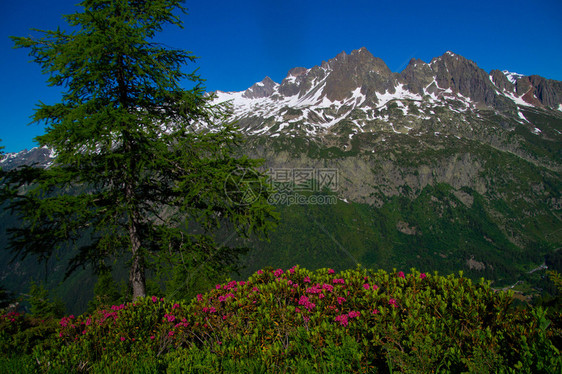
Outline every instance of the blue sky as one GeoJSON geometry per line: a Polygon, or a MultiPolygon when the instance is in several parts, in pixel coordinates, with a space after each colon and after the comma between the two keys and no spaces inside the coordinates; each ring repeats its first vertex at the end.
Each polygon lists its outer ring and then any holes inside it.
{"type": "MultiPolygon", "coordinates": [[[[208,90],[239,91],[268,76],[279,83],[284,78],[288,70],[296,66],[313,67],[343,51],[349,52],[364,46],[374,55],[383,59],[392,71],[400,72],[412,57],[417,57],[427,62],[449,50],[474,61],[487,72],[493,69],[508,70],[526,75],[537,74],[550,79],[562,80],[562,2],[558,0],[544,1],[495,0],[479,1],[403,1],[323,0],[189,1],[185,2],[190,14],[182,17],[185,29],[167,29],[157,38],[170,46],[192,51],[200,58],[197,63],[186,67],[186,72],[199,68],[208,90]]],[[[8,153],[36,146],[32,139],[43,132],[42,125],[27,125],[38,101],[58,103],[60,89],[47,87],[38,65],[31,63],[26,50],[13,50],[9,35],[28,36],[31,28],[50,30],[65,24],[61,16],[81,10],[76,5],[80,0],[0,0],[0,138],[8,153]]]]}

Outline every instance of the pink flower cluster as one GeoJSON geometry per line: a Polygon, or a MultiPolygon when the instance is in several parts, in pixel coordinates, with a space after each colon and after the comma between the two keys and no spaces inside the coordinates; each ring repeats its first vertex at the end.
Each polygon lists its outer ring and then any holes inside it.
{"type": "Polygon", "coordinates": [[[203,307],[202,310],[203,312],[208,313],[216,313],[216,308],[212,307],[203,307]]]}
{"type": "MultiPolygon", "coordinates": [[[[370,285],[368,284],[363,284],[363,288],[366,290],[369,290],[370,289],[370,285]]],[[[379,287],[375,284],[373,284],[372,288],[373,290],[377,290],[379,287]]]]}
{"type": "Polygon", "coordinates": [[[1,316],[3,319],[10,320],[10,322],[15,322],[16,318],[22,315],[24,315],[17,312],[13,311],[1,316]]]}
{"type": "Polygon", "coordinates": [[[117,305],[113,305],[110,310],[117,311],[121,310],[125,308],[125,306],[126,305],[122,304],[118,306],[117,305]]]}
{"type": "Polygon", "coordinates": [[[320,284],[317,284],[313,286],[306,289],[305,292],[308,293],[317,294],[321,293],[323,288],[322,287],[320,284]]]}
{"type": "Polygon", "coordinates": [[[397,308],[398,307],[397,302],[395,299],[391,298],[390,300],[389,298],[389,304],[393,306],[395,308],[397,308]]]}
{"type": "MultiPolygon", "coordinates": [[[[237,288],[238,282],[234,280],[233,280],[224,285],[217,284],[215,288],[219,291],[222,287],[223,290],[232,290],[236,292],[239,289],[237,288]]],[[[245,284],[245,282],[240,282],[240,286],[241,285],[245,284]]]]}
{"type": "Polygon", "coordinates": [[[113,318],[113,319],[115,322],[118,318],[118,311],[115,311],[109,312],[105,310],[100,310],[102,311],[98,312],[102,314],[102,318],[98,321],[98,324],[101,325],[108,319],[113,318]]]}
{"type": "Polygon", "coordinates": [[[336,284],[345,284],[345,280],[344,279],[340,279],[337,278],[333,279],[333,283],[336,284]]]}
{"type": "Polygon", "coordinates": [[[219,296],[218,298],[219,302],[224,302],[229,298],[234,298],[234,294],[230,293],[227,293],[229,294],[219,296]]]}
{"type": "Polygon", "coordinates": [[[284,272],[282,269],[278,269],[274,271],[274,276],[277,278],[281,276],[284,272]]]}
{"type": "Polygon", "coordinates": [[[336,316],[335,319],[336,322],[340,322],[340,324],[346,327],[347,325],[348,327],[348,316],[345,314],[341,314],[343,315],[336,316]]]}
{"type": "Polygon", "coordinates": [[[69,322],[72,323],[72,319],[74,319],[74,315],[71,315],[67,317],[63,317],[60,322],[60,325],[63,327],[67,327],[69,322]]]}
{"type": "Polygon", "coordinates": [[[305,307],[306,309],[311,310],[316,306],[315,304],[311,302],[307,296],[303,295],[302,295],[299,300],[299,305],[301,305],[305,307]]]}
{"type": "Polygon", "coordinates": [[[181,322],[177,323],[174,327],[175,328],[182,327],[180,326],[188,327],[189,325],[189,321],[188,323],[186,318],[183,318],[181,322]]]}
{"type": "Polygon", "coordinates": [[[345,327],[347,327],[349,323],[349,319],[358,317],[360,316],[360,312],[358,311],[350,311],[349,313],[340,315],[335,317],[335,321],[338,322],[345,327]]]}

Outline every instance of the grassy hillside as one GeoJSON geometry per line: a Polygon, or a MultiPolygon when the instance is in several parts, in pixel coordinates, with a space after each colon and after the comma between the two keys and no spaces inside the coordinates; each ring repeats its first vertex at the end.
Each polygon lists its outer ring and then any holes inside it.
{"type": "Polygon", "coordinates": [[[358,203],[347,203],[341,200],[334,205],[295,205],[278,207],[282,217],[279,227],[271,235],[270,242],[257,242],[254,249],[242,261],[247,267],[244,276],[270,264],[286,267],[295,262],[312,269],[328,266],[337,269],[353,267],[357,264],[389,270],[394,267],[407,268],[413,267],[446,273],[463,270],[467,276],[476,279],[483,276],[494,281],[497,286],[511,284],[517,281],[522,274],[543,263],[552,246],[547,243],[537,246],[534,251],[527,251],[511,242],[493,217],[489,216],[486,200],[474,191],[466,190],[465,195],[472,196],[472,202],[468,206],[459,199],[455,190],[448,185],[440,184],[436,186],[428,186],[414,199],[401,196],[392,197],[380,208],[358,203]]]}

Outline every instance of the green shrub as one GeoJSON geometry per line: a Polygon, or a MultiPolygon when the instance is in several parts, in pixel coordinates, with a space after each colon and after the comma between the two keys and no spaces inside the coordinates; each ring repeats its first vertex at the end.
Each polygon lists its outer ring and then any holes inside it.
{"type": "Polygon", "coordinates": [[[270,269],[260,270],[244,282],[229,281],[187,303],[149,297],[77,317],[69,316],[60,320],[56,343],[35,349],[34,353],[43,370],[110,372],[261,372],[438,372],[558,372],[562,367],[559,351],[552,342],[550,323],[543,309],[516,309],[512,307],[512,293],[495,292],[484,280],[476,284],[466,278],[416,272],[349,270],[337,274],[328,268],[314,272],[294,267],[286,271],[270,269]]]}
{"type": "Polygon", "coordinates": [[[17,312],[11,312],[0,316],[0,356],[10,358],[14,356],[30,354],[37,348],[48,350],[57,345],[56,336],[58,328],[58,321],[51,318],[44,319],[40,317],[30,316],[17,312]]]}

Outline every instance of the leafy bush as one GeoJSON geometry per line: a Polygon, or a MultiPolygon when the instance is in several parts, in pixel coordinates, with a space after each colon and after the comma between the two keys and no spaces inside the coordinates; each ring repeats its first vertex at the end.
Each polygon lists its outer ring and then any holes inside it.
{"type": "Polygon", "coordinates": [[[57,324],[57,320],[50,318],[43,319],[42,317],[29,316],[18,312],[10,312],[0,316],[0,347],[1,357],[10,357],[21,355],[31,354],[35,348],[46,349],[50,349],[58,343],[55,339],[55,335],[58,329],[57,324]]]}
{"type": "Polygon", "coordinates": [[[484,280],[477,284],[464,277],[431,275],[418,272],[349,270],[337,274],[328,268],[314,272],[294,267],[286,271],[270,268],[258,271],[245,282],[231,281],[217,286],[208,293],[198,295],[191,303],[170,301],[154,296],[76,317],[70,316],[61,319],[55,347],[38,347],[33,353],[44,370],[112,372],[117,371],[157,372],[161,371],[240,372],[314,371],[331,372],[425,372],[440,371],[514,372],[522,369],[534,372],[554,372],[562,368],[559,350],[551,341],[552,334],[543,309],[513,309],[511,293],[495,292],[484,280]]]}

